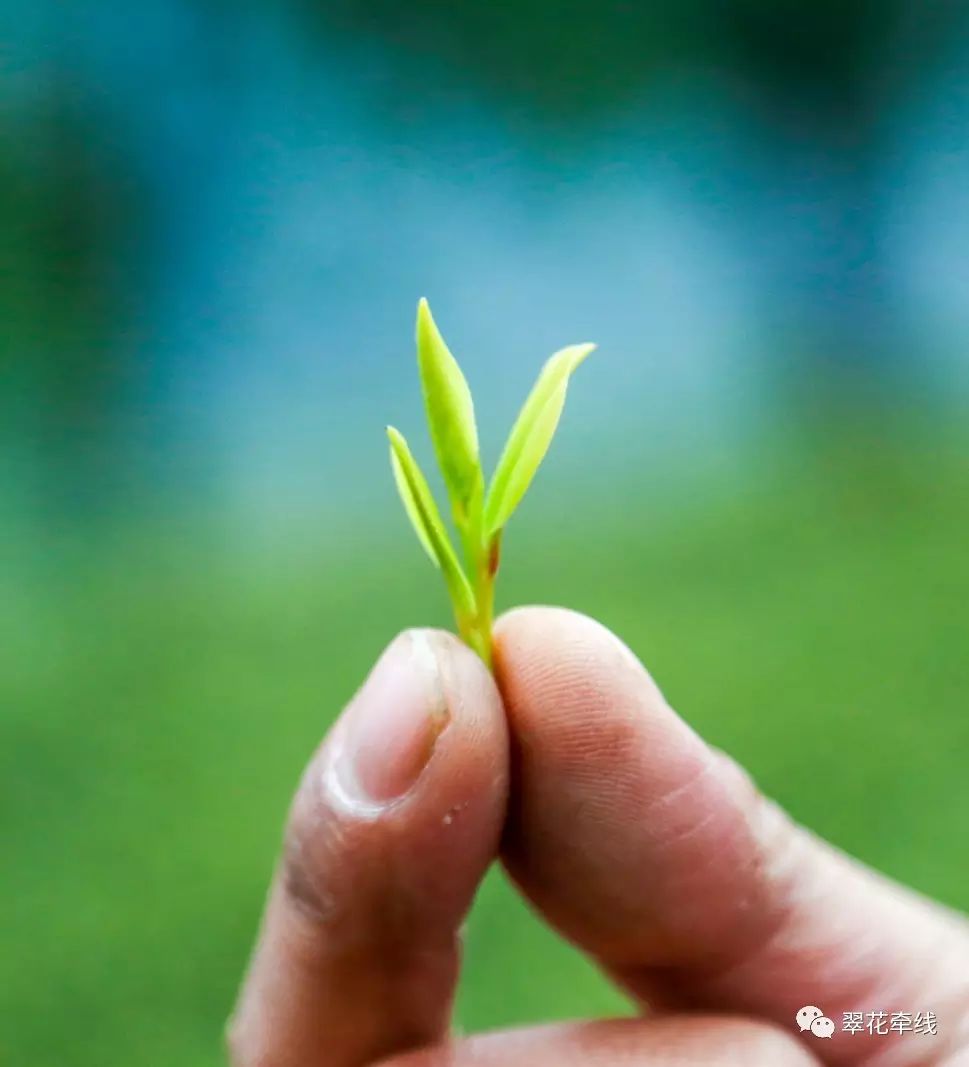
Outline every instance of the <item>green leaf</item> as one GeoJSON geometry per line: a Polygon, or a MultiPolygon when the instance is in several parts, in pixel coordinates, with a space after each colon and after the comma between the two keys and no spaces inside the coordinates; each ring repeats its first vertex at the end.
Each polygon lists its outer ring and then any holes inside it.
{"type": "Polygon", "coordinates": [[[473,592],[459,564],[427,482],[411,452],[404,437],[393,427],[387,426],[387,433],[390,444],[390,459],[396,485],[406,512],[422,545],[434,564],[442,570],[457,612],[473,614],[475,603],[473,592]]]}
{"type": "Polygon", "coordinates": [[[404,464],[398,455],[398,451],[411,455],[405,440],[394,427],[387,427],[387,433],[391,443],[390,458],[395,484],[408,517],[421,544],[435,567],[441,566],[428,530],[428,524],[425,520],[426,509],[418,505],[419,490],[414,489],[415,484],[427,484],[415,461],[413,461],[414,474],[408,479],[404,464]]]}
{"type": "Polygon", "coordinates": [[[553,437],[565,402],[569,379],[574,371],[595,348],[591,343],[567,347],[554,354],[544,366],[511,431],[489,488],[484,510],[484,532],[489,538],[503,528],[523,497],[546,453],[553,437]]]}
{"type": "Polygon", "coordinates": [[[470,512],[480,507],[483,490],[483,479],[479,459],[479,448],[472,397],[466,379],[438,330],[426,300],[422,298],[418,306],[416,335],[419,370],[432,441],[458,526],[463,526],[470,512]]]}

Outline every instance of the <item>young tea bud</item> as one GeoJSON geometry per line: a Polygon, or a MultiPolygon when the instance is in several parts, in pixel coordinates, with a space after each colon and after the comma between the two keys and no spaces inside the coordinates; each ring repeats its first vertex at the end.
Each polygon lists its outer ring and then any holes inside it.
{"type": "Polygon", "coordinates": [[[596,346],[587,343],[562,349],[547,361],[521,411],[510,434],[487,492],[481,467],[472,396],[464,376],[438,330],[425,299],[418,305],[417,332],[418,363],[430,432],[464,552],[466,571],[461,565],[426,480],[402,435],[392,427],[387,428],[394,479],[406,512],[425,551],[444,576],[461,636],[491,667],[491,631],[494,608],[494,588],[502,531],[526,492],[551,443],[563,409],[570,376],[596,346]]]}

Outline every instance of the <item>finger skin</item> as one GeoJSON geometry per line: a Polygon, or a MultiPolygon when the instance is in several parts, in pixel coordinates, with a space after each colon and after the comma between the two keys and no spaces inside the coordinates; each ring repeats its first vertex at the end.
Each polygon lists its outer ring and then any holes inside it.
{"type": "Polygon", "coordinates": [[[449,634],[420,630],[397,638],[310,763],[292,805],[281,863],[270,894],[258,942],[228,1034],[232,1064],[240,1067],[360,1067],[388,1054],[440,1040],[447,1032],[458,963],[458,931],[483,873],[496,854],[507,798],[507,736],[503,711],[493,681],[478,657],[449,634]],[[411,744],[407,758],[418,757],[416,781],[398,798],[376,802],[347,785],[347,751],[354,752],[354,722],[377,723],[376,741],[367,748],[367,779],[396,789],[408,776],[373,765],[386,758],[390,764],[395,733],[400,726],[406,689],[420,711],[423,696],[409,670],[427,671],[429,651],[432,665],[427,701],[428,721],[436,724],[429,753],[411,744]]]}
{"type": "Polygon", "coordinates": [[[788,1035],[772,1026],[746,1019],[710,1016],[680,1016],[651,1020],[618,1020],[560,1025],[486,1035],[384,1061],[379,1067],[722,1067],[820,1067],[820,1062],[788,1035]]]}
{"type": "Polygon", "coordinates": [[[707,745],[670,707],[634,655],[597,622],[564,610],[531,607],[507,614],[496,626],[496,670],[511,728],[513,782],[502,856],[513,878],[556,928],[593,955],[639,999],[669,1007],[708,1008],[762,1016],[793,1030],[795,1012],[806,1004],[819,1004],[838,1025],[835,1037],[824,1041],[804,1035],[832,1063],[853,1063],[879,1056],[886,1066],[934,1062],[965,1042],[969,999],[969,938],[965,920],[886,881],[795,826],[772,804],[762,798],[737,766],[707,745]],[[840,1030],[843,1011],[936,1011],[940,1036],[850,1034],[840,1030]]]}

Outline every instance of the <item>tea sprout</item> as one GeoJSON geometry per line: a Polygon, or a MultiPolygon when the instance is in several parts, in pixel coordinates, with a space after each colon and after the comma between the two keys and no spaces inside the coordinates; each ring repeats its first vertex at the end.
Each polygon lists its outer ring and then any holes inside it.
{"type": "Polygon", "coordinates": [[[450,597],[460,636],[491,667],[495,584],[504,528],[526,492],[551,443],[564,406],[570,376],[596,346],[587,343],[567,347],[550,356],[517,417],[487,489],[480,459],[474,409],[470,390],[462,372],[438,330],[425,299],[418,304],[416,335],[419,371],[431,437],[449,501],[451,514],[460,545],[460,555],[455,549],[426,480],[404,438],[394,427],[387,427],[392,471],[403,505],[420,542],[433,564],[441,570],[450,597]]]}

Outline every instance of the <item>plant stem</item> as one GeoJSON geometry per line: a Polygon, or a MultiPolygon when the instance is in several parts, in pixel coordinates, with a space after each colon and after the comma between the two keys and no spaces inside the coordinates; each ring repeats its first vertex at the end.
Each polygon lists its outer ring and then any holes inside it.
{"type": "Polygon", "coordinates": [[[494,611],[495,578],[498,558],[498,539],[494,538],[488,545],[477,544],[469,537],[465,542],[469,549],[468,555],[475,601],[475,609],[472,615],[457,619],[460,634],[467,644],[478,654],[489,669],[493,667],[492,642],[492,630],[494,611]]]}
{"type": "Polygon", "coordinates": [[[489,670],[493,669],[492,639],[492,631],[494,608],[494,579],[492,575],[485,573],[478,591],[478,609],[476,626],[481,646],[479,653],[489,670]]]}

